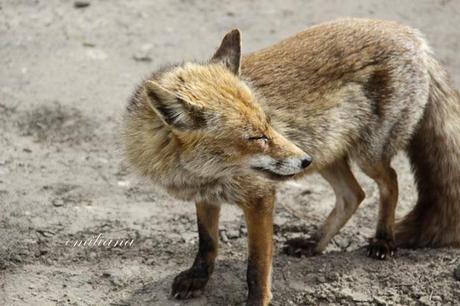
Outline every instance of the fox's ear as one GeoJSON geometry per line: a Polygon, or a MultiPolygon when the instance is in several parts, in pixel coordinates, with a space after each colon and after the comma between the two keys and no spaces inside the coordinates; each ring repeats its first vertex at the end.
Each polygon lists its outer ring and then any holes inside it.
{"type": "Polygon", "coordinates": [[[192,104],[175,95],[171,92],[155,82],[149,80],[144,83],[145,92],[148,101],[153,109],[159,116],[165,124],[174,128],[181,130],[187,130],[203,128],[206,124],[206,122],[203,109],[198,106],[192,104]]]}
{"type": "Polygon", "coordinates": [[[212,57],[210,61],[212,63],[220,63],[224,65],[231,71],[238,76],[240,72],[241,50],[241,34],[238,29],[234,29],[226,34],[223,39],[219,47],[212,57]]]}

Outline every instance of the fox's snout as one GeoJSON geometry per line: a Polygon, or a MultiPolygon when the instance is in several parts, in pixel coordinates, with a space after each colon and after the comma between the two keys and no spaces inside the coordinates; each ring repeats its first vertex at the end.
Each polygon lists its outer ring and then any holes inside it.
{"type": "Polygon", "coordinates": [[[249,163],[251,168],[255,170],[259,173],[271,179],[287,179],[295,175],[303,172],[312,162],[312,157],[307,154],[293,143],[277,132],[273,129],[269,130],[270,140],[267,149],[252,156],[249,163]]]}
{"type": "Polygon", "coordinates": [[[279,159],[277,159],[267,155],[259,155],[251,158],[250,164],[251,168],[264,174],[272,178],[287,178],[295,175],[302,172],[304,169],[310,165],[312,161],[311,157],[305,154],[301,156],[290,157],[279,159]]]}

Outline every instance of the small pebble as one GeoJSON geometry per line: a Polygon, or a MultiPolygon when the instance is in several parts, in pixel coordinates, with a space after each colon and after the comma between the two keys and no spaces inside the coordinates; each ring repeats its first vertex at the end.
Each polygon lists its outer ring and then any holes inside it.
{"type": "Polygon", "coordinates": [[[240,237],[240,234],[239,230],[228,230],[226,233],[228,238],[231,239],[236,239],[240,237]]]}
{"type": "Polygon", "coordinates": [[[134,60],[140,62],[151,62],[152,60],[153,59],[149,56],[148,55],[134,54],[133,57],[134,60]]]}
{"type": "Polygon", "coordinates": [[[112,278],[110,280],[111,284],[117,287],[120,287],[124,285],[124,283],[123,279],[117,276],[112,276],[112,278]]]}
{"type": "Polygon", "coordinates": [[[318,276],[317,278],[317,282],[320,283],[326,283],[326,278],[323,276],[318,276]]]}
{"type": "Polygon", "coordinates": [[[220,237],[222,242],[226,243],[230,240],[228,238],[225,230],[222,230],[218,233],[220,233],[220,237]]]}
{"type": "Polygon", "coordinates": [[[36,229],[37,232],[43,236],[48,238],[54,236],[55,234],[55,233],[51,231],[38,229],[37,231],[36,229]]]}
{"type": "Polygon", "coordinates": [[[338,281],[340,279],[340,275],[337,273],[335,272],[331,272],[333,273],[326,273],[326,276],[325,276],[328,281],[338,281]]]}
{"type": "Polygon", "coordinates": [[[74,3],[74,7],[77,8],[84,8],[90,6],[90,2],[86,1],[75,1],[74,3]]]}
{"type": "Polygon", "coordinates": [[[374,295],[374,299],[373,302],[377,305],[382,306],[386,306],[387,304],[387,303],[383,297],[375,296],[374,295]]]}
{"type": "Polygon", "coordinates": [[[64,205],[64,201],[62,199],[58,198],[59,199],[55,199],[52,201],[52,205],[56,207],[60,207],[64,205]]]}
{"type": "Polygon", "coordinates": [[[338,236],[334,238],[334,241],[337,246],[342,249],[345,249],[350,246],[351,242],[351,240],[346,237],[338,236]]]}
{"type": "Polygon", "coordinates": [[[84,42],[81,44],[85,47],[89,47],[91,48],[96,47],[96,44],[91,42],[84,42]]]}
{"type": "Polygon", "coordinates": [[[456,269],[454,271],[454,278],[458,281],[460,281],[460,265],[458,265],[456,269]]]}
{"type": "Polygon", "coordinates": [[[22,261],[22,260],[21,256],[17,255],[13,255],[11,258],[11,260],[17,263],[23,262],[22,261]]]}
{"type": "Polygon", "coordinates": [[[423,296],[419,299],[419,303],[420,305],[424,305],[428,306],[432,304],[429,297],[427,296],[423,296]]]}

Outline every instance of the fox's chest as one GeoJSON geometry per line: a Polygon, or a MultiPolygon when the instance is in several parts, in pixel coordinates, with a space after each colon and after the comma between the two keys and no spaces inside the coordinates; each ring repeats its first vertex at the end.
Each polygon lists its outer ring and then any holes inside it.
{"type": "Polygon", "coordinates": [[[241,192],[241,188],[236,188],[235,184],[232,184],[231,180],[224,180],[204,181],[196,179],[190,179],[189,181],[178,184],[176,183],[166,185],[165,188],[171,195],[181,200],[189,201],[202,202],[202,201],[214,203],[220,203],[224,202],[229,203],[235,203],[241,192]]]}
{"type": "Polygon", "coordinates": [[[180,184],[176,183],[172,183],[164,186],[168,193],[177,198],[186,201],[205,202],[217,204],[223,203],[238,204],[247,202],[249,198],[265,193],[274,187],[275,183],[266,180],[255,176],[245,176],[243,177],[231,177],[225,178],[204,180],[202,179],[192,179],[180,182],[180,184]]]}

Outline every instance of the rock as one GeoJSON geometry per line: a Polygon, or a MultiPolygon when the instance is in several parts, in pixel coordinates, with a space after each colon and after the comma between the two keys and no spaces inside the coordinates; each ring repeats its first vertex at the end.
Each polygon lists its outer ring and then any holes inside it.
{"type": "Polygon", "coordinates": [[[228,238],[225,230],[221,230],[220,232],[219,230],[220,237],[222,242],[227,243],[229,242],[229,239],[228,238]]]}
{"type": "Polygon", "coordinates": [[[38,229],[39,230],[35,230],[44,237],[48,237],[47,238],[51,237],[55,235],[55,233],[51,231],[38,229]]]}
{"type": "Polygon", "coordinates": [[[20,255],[15,254],[11,256],[11,260],[17,263],[21,263],[22,261],[22,259],[20,255]]]}
{"type": "Polygon", "coordinates": [[[117,182],[118,186],[123,187],[129,187],[130,185],[130,181],[125,180],[121,180],[117,182]]]}
{"type": "Polygon", "coordinates": [[[110,280],[111,284],[114,286],[118,287],[122,287],[125,283],[123,279],[124,278],[122,278],[118,276],[112,276],[110,280]]]}
{"type": "Polygon", "coordinates": [[[458,281],[460,281],[460,265],[458,265],[456,269],[454,271],[454,278],[458,281]]]}
{"type": "Polygon", "coordinates": [[[377,296],[375,296],[373,301],[375,304],[380,306],[384,306],[388,305],[384,298],[377,296]]]}
{"type": "Polygon", "coordinates": [[[349,238],[345,237],[343,237],[339,235],[334,238],[334,241],[337,246],[343,250],[344,250],[350,246],[351,242],[349,238]]]}
{"type": "Polygon", "coordinates": [[[147,55],[135,54],[134,53],[133,58],[135,61],[144,62],[151,62],[152,60],[153,59],[149,56],[147,55]]]}
{"type": "Polygon", "coordinates": [[[189,243],[193,242],[196,238],[196,236],[197,236],[195,232],[183,232],[182,234],[181,232],[181,237],[184,243],[189,243]]]}
{"type": "Polygon", "coordinates": [[[56,207],[60,207],[64,205],[64,203],[63,199],[59,198],[56,199],[55,198],[52,202],[52,205],[56,207]]]}
{"type": "Polygon", "coordinates": [[[146,62],[151,62],[152,60],[151,56],[150,58],[150,53],[153,47],[153,45],[151,44],[146,44],[142,46],[141,46],[138,51],[134,53],[133,58],[135,61],[146,62]]]}
{"type": "Polygon", "coordinates": [[[92,42],[85,41],[81,44],[85,47],[93,48],[96,47],[96,44],[92,42]]]}
{"type": "Polygon", "coordinates": [[[422,296],[419,300],[420,305],[427,305],[425,306],[431,305],[434,303],[431,301],[429,296],[422,296]]]}
{"type": "Polygon", "coordinates": [[[339,280],[340,279],[340,275],[336,272],[331,272],[333,273],[326,273],[326,278],[329,282],[330,281],[334,282],[339,280]]]}
{"type": "Polygon", "coordinates": [[[239,230],[228,230],[226,233],[228,238],[231,239],[236,239],[240,237],[240,234],[239,230]]]}
{"type": "Polygon", "coordinates": [[[88,1],[75,1],[74,3],[74,7],[77,8],[84,8],[90,6],[90,2],[88,1]]]}
{"type": "Polygon", "coordinates": [[[356,292],[351,290],[351,289],[346,288],[341,291],[341,293],[345,296],[350,298],[355,302],[371,302],[372,300],[372,298],[364,293],[360,292],[356,292]]]}
{"type": "Polygon", "coordinates": [[[321,275],[317,277],[317,282],[320,283],[325,283],[327,282],[325,277],[321,275]]]}

